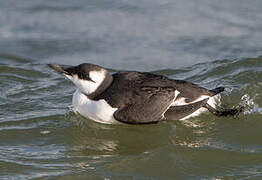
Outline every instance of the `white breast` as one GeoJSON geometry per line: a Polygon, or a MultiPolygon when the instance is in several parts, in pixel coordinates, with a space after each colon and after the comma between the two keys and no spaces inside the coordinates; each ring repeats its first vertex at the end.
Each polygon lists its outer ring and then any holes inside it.
{"type": "Polygon", "coordinates": [[[112,108],[105,100],[101,100],[95,101],[91,100],[79,90],[76,90],[76,91],[73,96],[73,104],[74,110],[82,115],[87,118],[94,120],[94,121],[106,124],[110,124],[117,123],[117,122],[113,116],[114,112],[118,109],[116,108],[112,108]]]}

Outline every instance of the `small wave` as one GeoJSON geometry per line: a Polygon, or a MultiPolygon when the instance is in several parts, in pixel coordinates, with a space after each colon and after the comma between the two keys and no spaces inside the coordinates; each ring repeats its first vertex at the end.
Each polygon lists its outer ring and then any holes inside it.
{"type": "Polygon", "coordinates": [[[30,115],[28,114],[18,117],[15,119],[6,119],[2,121],[0,121],[0,131],[15,130],[26,130],[39,128],[48,127],[51,123],[54,127],[54,124],[59,123],[59,121],[57,119],[65,117],[63,115],[55,114],[55,112],[53,112],[53,114],[45,116],[41,116],[42,114],[42,112],[35,112],[35,113],[30,115]]]}
{"type": "MultiPolygon", "coordinates": [[[[0,59],[4,59],[6,60],[2,62],[8,61],[7,62],[9,61],[9,63],[21,63],[25,64],[23,63],[28,63],[32,61],[32,59],[28,58],[15,55],[11,54],[5,54],[1,53],[0,55],[0,59]]],[[[10,32],[4,34],[8,35],[7,36],[11,34],[10,32]]]]}
{"type": "Polygon", "coordinates": [[[18,75],[22,77],[35,79],[36,78],[46,78],[50,76],[46,74],[41,72],[42,71],[34,70],[32,69],[32,65],[30,64],[30,65],[24,66],[4,65],[0,65],[0,69],[1,75],[18,75]]]}

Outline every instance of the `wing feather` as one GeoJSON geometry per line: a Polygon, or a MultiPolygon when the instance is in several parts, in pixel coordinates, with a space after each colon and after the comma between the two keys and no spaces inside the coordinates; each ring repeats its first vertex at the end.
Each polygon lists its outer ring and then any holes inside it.
{"type": "Polygon", "coordinates": [[[150,92],[150,95],[142,101],[136,102],[138,103],[131,104],[117,110],[114,114],[115,119],[122,122],[132,124],[144,124],[157,122],[163,120],[164,120],[164,113],[166,112],[173,102],[176,95],[175,92],[165,88],[159,88],[157,92],[155,92],[155,88],[150,87],[145,88],[150,92]]]}

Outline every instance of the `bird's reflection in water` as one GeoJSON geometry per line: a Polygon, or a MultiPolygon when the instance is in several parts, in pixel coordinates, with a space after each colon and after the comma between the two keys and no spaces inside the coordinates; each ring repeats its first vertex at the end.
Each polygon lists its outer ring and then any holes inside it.
{"type": "Polygon", "coordinates": [[[201,115],[203,116],[197,118],[193,118],[183,121],[179,121],[175,122],[176,126],[176,134],[172,134],[170,137],[170,141],[175,147],[180,146],[192,148],[198,148],[208,146],[210,142],[210,132],[212,135],[212,131],[215,125],[215,119],[210,119],[208,115],[201,115]]]}
{"type": "Polygon", "coordinates": [[[94,122],[84,118],[82,116],[69,112],[67,118],[72,122],[72,126],[68,133],[70,141],[70,146],[68,147],[71,153],[76,154],[97,156],[95,155],[133,155],[146,154],[158,148],[170,145],[170,137],[176,137],[176,123],[168,122],[162,122],[157,124],[141,125],[130,125],[126,124],[108,125],[94,122]]]}

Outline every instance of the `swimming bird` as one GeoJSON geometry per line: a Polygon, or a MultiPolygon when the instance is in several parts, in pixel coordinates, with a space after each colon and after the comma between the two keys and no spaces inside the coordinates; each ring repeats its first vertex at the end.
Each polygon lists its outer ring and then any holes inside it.
{"type": "Polygon", "coordinates": [[[110,124],[117,122],[132,124],[142,124],[155,123],[167,120],[182,120],[196,116],[207,110],[213,114],[219,116],[235,115],[239,113],[239,110],[235,109],[220,111],[216,109],[215,97],[224,91],[224,87],[220,87],[210,90],[199,86],[193,83],[182,80],[175,80],[168,77],[147,72],[128,71],[118,72],[112,74],[106,69],[98,65],[85,63],[75,66],[66,67],[56,64],[49,64],[49,67],[64,75],[76,85],[77,89],[73,95],[72,103],[75,111],[87,118],[101,123],[110,124]]]}

